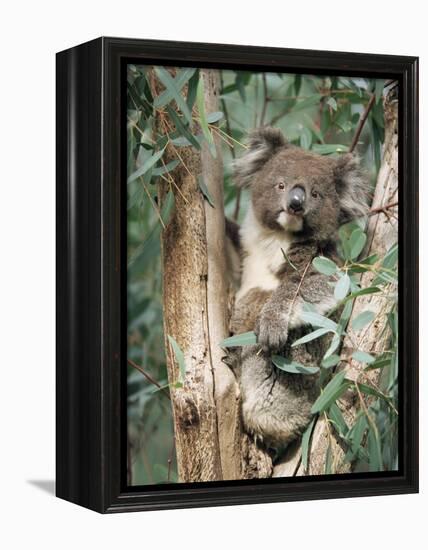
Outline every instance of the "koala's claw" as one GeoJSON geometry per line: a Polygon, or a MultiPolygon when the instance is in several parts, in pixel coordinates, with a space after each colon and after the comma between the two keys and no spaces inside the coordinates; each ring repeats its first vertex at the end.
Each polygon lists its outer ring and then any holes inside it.
{"type": "Polygon", "coordinates": [[[260,316],[256,323],[255,332],[258,342],[263,348],[273,350],[278,350],[284,346],[287,341],[288,335],[288,328],[283,316],[270,312],[266,312],[260,316]]]}

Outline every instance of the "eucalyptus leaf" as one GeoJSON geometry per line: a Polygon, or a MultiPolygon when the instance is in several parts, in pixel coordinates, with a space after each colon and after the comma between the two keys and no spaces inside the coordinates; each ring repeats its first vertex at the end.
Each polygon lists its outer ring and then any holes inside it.
{"type": "MultiPolygon", "coordinates": [[[[195,72],[197,70],[194,68],[186,68],[179,71],[176,76],[173,80],[175,89],[178,93],[183,89],[184,85],[188,82],[195,72]]],[[[175,99],[175,95],[173,89],[167,86],[165,90],[158,96],[154,99],[153,103],[155,108],[159,108],[165,105],[174,99],[175,99]]]]}
{"type": "Polygon", "coordinates": [[[341,371],[334,376],[324,389],[313,405],[311,409],[311,413],[314,414],[322,412],[325,410],[343,394],[349,386],[349,382],[345,380],[345,372],[341,371]]]}
{"type": "Polygon", "coordinates": [[[305,335],[297,340],[293,342],[292,347],[295,347],[299,345],[304,344],[322,336],[330,332],[330,329],[322,328],[321,328],[309,333],[305,335]]]}
{"type": "Polygon", "coordinates": [[[308,466],[310,447],[311,437],[316,420],[316,417],[313,417],[311,421],[303,434],[302,439],[301,445],[302,451],[302,464],[304,469],[307,470],[308,466]]]}
{"type": "Polygon", "coordinates": [[[302,311],[301,317],[303,321],[317,327],[325,328],[334,332],[337,330],[338,325],[333,321],[315,312],[307,311],[302,311]]]}
{"type": "Polygon", "coordinates": [[[361,229],[357,229],[353,231],[349,240],[350,255],[349,259],[354,260],[359,256],[363,249],[367,240],[367,236],[361,229]]]}
{"type": "Polygon", "coordinates": [[[254,332],[250,331],[251,332],[242,333],[225,339],[220,343],[220,347],[224,348],[231,347],[243,346],[248,345],[253,345],[257,343],[257,338],[254,332]]]}
{"type": "Polygon", "coordinates": [[[285,372],[293,374],[304,374],[311,375],[320,371],[319,367],[308,367],[284,357],[276,355],[273,355],[271,358],[274,365],[285,372]]]}
{"type": "Polygon", "coordinates": [[[169,341],[173,350],[176,359],[179,367],[180,377],[180,381],[183,383],[186,375],[186,368],[184,354],[180,347],[176,341],[171,335],[167,335],[169,341]]]}
{"type": "Polygon", "coordinates": [[[213,200],[206,185],[202,176],[203,175],[199,175],[198,178],[198,185],[204,197],[212,208],[216,208],[213,200]]]}
{"type": "Polygon", "coordinates": [[[180,89],[177,88],[177,83],[173,77],[169,73],[165,68],[161,67],[155,67],[155,72],[160,81],[163,83],[167,90],[169,90],[178,107],[183,114],[190,126],[192,123],[192,118],[191,113],[188,106],[180,92],[180,89]]]}
{"type": "Polygon", "coordinates": [[[179,133],[193,145],[196,149],[200,150],[201,148],[200,143],[192,133],[188,127],[184,125],[180,118],[175,112],[175,111],[168,106],[167,105],[166,109],[170,117],[179,133]]]}
{"type": "Polygon", "coordinates": [[[356,360],[360,362],[369,364],[374,362],[376,358],[372,356],[372,355],[362,351],[357,351],[353,352],[352,357],[356,360]]]}
{"type": "Polygon", "coordinates": [[[350,287],[350,279],[348,275],[349,274],[344,274],[337,282],[335,286],[334,293],[334,297],[338,300],[343,300],[347,295],[349,291],[350,287]]]}
{"type": "Polygon", "coordinates": [[[162,156],[164,154],[165,148],[155,153],[144,162],[140,168],[139,168],[133,173],[129,176],[127,182],[128,184],[134,181],[138,178],[142,176],[151,169],[162,156]]]}
{"type": "Polygon", "coordinates": [[[321,365],[324,368],[330,368],[337,365],[340,361],[340,359],[339,355],[335,354],[333,354],[322,360],[321,365]]]}
{"type": "Polygon", "coordinates": [[[313,259],[312,264],[318,272],[328,276],[335,274],[338,268],[334,262],[328,258],[323,256],[318,256],[313,259]]]}
{"type": "Polygon", "coordinates": [[[352,322],[352,328],[356,331],[360,330],[374,319],[375,315],[374,312],[370,311],[364,311],[358,315],[352,322]]]}

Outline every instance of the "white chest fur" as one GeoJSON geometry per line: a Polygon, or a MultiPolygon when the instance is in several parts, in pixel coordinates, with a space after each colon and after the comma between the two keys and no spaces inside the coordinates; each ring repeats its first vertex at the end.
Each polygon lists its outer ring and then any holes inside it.
{"type": "Polygon", "coordinates": [[[240,229],[241,241],[245,256],[243,262],[242,271],[241,286],[236,296],[237,300],[243,297],[247,292],[253,288],[259,288],[265,290],[272,290],[276,289],[279,283],[278,279],[275,274],[284,262],[284,256],[291,243],[290,237],[286,232],[282,233],[265,228],[260,224],[256,218],[251,205],[240,229]]]}

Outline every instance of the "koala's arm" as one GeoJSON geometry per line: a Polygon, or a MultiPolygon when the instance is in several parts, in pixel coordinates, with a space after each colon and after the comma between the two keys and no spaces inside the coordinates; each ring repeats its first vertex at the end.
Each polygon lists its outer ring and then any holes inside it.
{"type": "Polygon", "coordinates": [[[317,245],[303,245],[295,243],[286,253],[287,260],[278,274],[280,284],[263,307],[256,322],[255,331],[259,343],[266,348],[277,349],[283,346],[287,342],[288,330],[305,324],[301,317],[304,302],[312,304],[318,313],[325,314],[336,304],[332,283],[334,279],[318,272],[312,265],[313,258],[321,254],[317,245]]]}

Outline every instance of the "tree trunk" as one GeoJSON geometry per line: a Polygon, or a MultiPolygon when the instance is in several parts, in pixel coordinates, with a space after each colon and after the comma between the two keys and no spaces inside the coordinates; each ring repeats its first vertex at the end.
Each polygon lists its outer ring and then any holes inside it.
{"type": "MultiPolygon", "coordinates": [[[[200,154],[193,148],[182,148],[179,154],[183,161],[174,178],[180,192],[175,193],[176,206],[173,216],[162,236],[164,324],[168,374],[171,390],[179,480],[185,482],[238,479],[242,476],[240,455],[241,431],[239,417],[239,396],[233,372],[221,361],[223,354],[219,344],[228,334],[228,288],[225,251],[225,222],[223,204],[223,169],[218,138],[214,137],[217,155],[214,159],[206,145],[200,154]],[[167,335],[174,337],[184,354],[186,371],[183,387],[174,388],[174,384],[179,378],[179,368],[167,335]],[[198,181],[200,175],[215,206],[210,205],[201,192],[198,181]]],[[[204,83],[206,112],[218,111],[219,75],[217,71],[200,70],[204,83]]]]}
{"type": "MultiPolygon", "coordinates": [[[[398,103],[393,96],[393,90],[384,99],[385,125],[385,137],[382,162],[375,188],[367,232],[368,238],[364,255],[378,254],[380,258],[397,240],[398,222],[396,217],[398,196],[398,136],[397,132],[398,116],[398,103]],[[382,208],[387,205],[396,205],[387,209],[382,208]]],[[[375,312],[375,318],[367,327],[356,333],[348,327],[351,338],[346,337],[342,348],[341,357],[344,361],[340,368],[345,369],[347,378],[361,382],[370,382],[377,387],[379,375],[379,370],[364,372],[361,363],[351,360],[351,354],[355,346],[352,342],[358,342],[358,348],[377,355],[386,349],[390,336],[390,331],[386,324],[386,300],[375,294],[360,297],[355,300],[350,322],[360,313],[366,309],[375,312]]],[[[307,470],[302,466],[300,442],[296,442],[288,451],[281,463],[275,466],[274,477],[312,475],[323,474],[325,470],[325,457],[330,443],[335,473],[344,473],[351,470],[350,464],[343,460],[344,451],[325,419],[319,418],[313,431],[310,455],[307,470]]],[[[345,419],[352,423],[357,413],[359,402],[353,392],[349,392],[339,403],[340,408],[345,419]]],[[[362,277],[362,287],[368,287],[374,276],[368,271],[362,277]]]]}

